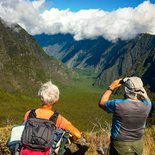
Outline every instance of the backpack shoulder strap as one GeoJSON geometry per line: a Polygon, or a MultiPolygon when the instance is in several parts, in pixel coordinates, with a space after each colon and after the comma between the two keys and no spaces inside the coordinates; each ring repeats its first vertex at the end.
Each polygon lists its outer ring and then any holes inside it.
{"type": "Polygon", "coordinates": [[[49,118],[49,120],[55,123],[55,125],[59,114],[59,113],[55,111],[53,115],[49,118]]]}
{"type": "Polygon", "coordinates": [[[28,116],[28,118],[36,118],[36,115],[35,110],[37,109],[32,109],[34,110],[31,110],[28,116]]]}

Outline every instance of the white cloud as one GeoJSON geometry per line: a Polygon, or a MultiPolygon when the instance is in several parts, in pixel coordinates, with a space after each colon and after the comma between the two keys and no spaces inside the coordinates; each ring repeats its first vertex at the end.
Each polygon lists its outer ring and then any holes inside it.
{"type": "Polygon", "coordinates": [[[31,2],[27,0],[1,0],[0,5],[0,16],[4,19],[8,21],[18,23],[30,33],[33,34],[37,34],[44,33],[48,34],[65,33],[69,33],[73,35],[76,40],[96,38],[96,37],[101,36],[109,40],[114,41],[119,38],[125,40],[130,39],[141,33],[146,33],[155,34],[155,4],[153,4],[148,1],[144,2],[135,8],[122,8],[109,12],[103,10],[93,9],[85,10],[81,10],[77,12],[73,12],[69,10],[61,10],[54,8],[49,9],[51,10],[46,10],[39,14],[39,9],[45,2],[45,0],[38,0],[31,2]]]}
{"type": "Polygon", "coordinates": [[[17,23],[19,24],[30,33],[31,29],[36,29],[37,26],[39,29],[38,25],[42,19],[41,18],[41,17],[34,7],[33,6],[29,1],[21,0],[1,0],[0,3],[0,17],[8,22],[13,23],[17,23]]]}
{"type": "Polygon", "coordinates": [[[45,2],[45,0],[34,0],[36,1],[32,1],[32,4],[34,8],[38,10],[42,7],[45,2]]]}

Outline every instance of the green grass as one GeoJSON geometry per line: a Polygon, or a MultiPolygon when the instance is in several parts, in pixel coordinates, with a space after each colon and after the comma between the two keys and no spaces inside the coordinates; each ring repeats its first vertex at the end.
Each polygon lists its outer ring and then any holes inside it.
{"type": "MultiPolygon", "coordinates": [[[[104,127],[105,122],[111,122],[111,114],[108,114],[98,107],[98,102],[102,94],[106,88],[97,88],[96,86],[92,86],[93,80],[89,74],[82,76],[84,75],[79,74],[78,76],[74,78],[74,82],[72,84],[64,86],[58,84],[59,90],[60,88],[60,99],[58,103],[53,107],[53,110],[55,110],[59,112],[66,118],[74,125],[82,131],[90,131],[94,130],[94,126],[96,131],[97,130],[103,125],[104,127]]],[[[9,123],[14,124],[19,124],[23,119],[24,115],[28,110],[33,109],[39,107],[41,103],[37,96],[37,92],[35,92],[36,96],[30,96],[15,94],[11,94],[7,92],[0,90],[0,126],[4,126],[9,123]]],[[[118,98],[123,96],[112,96],[111,98],[117,97],[118,98]]]]}
{"type": "Polygon", "coordinates": [[[88,88],[82,87],[77,87],[73,86],[69,88],[63,88],[60,96],[60,100],[58,104],[56,105],[54,109],[58,109],[56,110],[59,111],[67,118],[73,122],[76,126],[82,130],[89,130],[89,131],[93,129],[95,123],[100,120],[99,124],[100,123],[102,123],[105,121],[109,121],[109,117],[111,117],[103,111],[103,110],[98,107],[98,100],[100,99],[102,92],[101,94],[101,90],[97,90],[97,89],[92,87],[88,88]]]}
{"type": "Polygon", "coordinates": [[[0,123],[1,126],[5,126],[8,123],[18,123],[22,122],[24,115],[24,114],[28,109],[33,107],[37,107],[37,103],[40,101],[36,99],[37,98],[22,95],[12,94],[9,93],[1,90],[0,91],[0,123]]]}
{"type": "MultiPolygon", "coordinates": [[[[110,121],[110,119],[111,115],[109,115],[103,111],[103,110],[98,107],[98,102],[100,98],[103,91],[104,90],[92,86],[92,82],[93,82],[91,78],[87,76],[82,76],[80,75],[70,86],[66,86],[58,85],[60,89],[60,98],[59,102],[55,105],[53,109],[59,112],[66,118],[74,125],[78,128],[83,131],[91,131],[96,123],[97,122],[102,124],[106,121],[110,121]]],[[[24,115],[28,110],[39,107],[40,105],[40,101],[37,97],[37,93],[36,91],[36,96],[28,96],[16,94],[11,94],[7,92],[0,90],[0,123],[1,126],[5,126],[8,122],[12,124],[17,124],[21,122],[22,122],[24,115]]]]}

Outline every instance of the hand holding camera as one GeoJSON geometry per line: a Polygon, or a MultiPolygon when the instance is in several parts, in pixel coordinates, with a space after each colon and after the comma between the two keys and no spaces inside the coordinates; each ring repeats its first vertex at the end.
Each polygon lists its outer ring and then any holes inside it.
{"type": "Polygon", "coordinates": [[[120,87],[123,83],[122,84],[123,80],[121,79],[116,79],[118,80],[114,80],[110,85],[109,88],[113,90],[116,88],[120,87]]]}

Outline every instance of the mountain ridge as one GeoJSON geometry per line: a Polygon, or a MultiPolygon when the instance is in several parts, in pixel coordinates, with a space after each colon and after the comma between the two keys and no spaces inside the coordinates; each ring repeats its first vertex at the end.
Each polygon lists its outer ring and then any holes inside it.
{"type": "MultiPolygon", "coordinates": [[[[145,85],[147,85],[150,90],[155,92],[154,76],[151,71],[154,71],[154,64],[155,50],[154,52],[155,44],[155,36],[148,34],[141,34],[133,39],[124,41],[120,40],[116,42],[110,42],[101,37],[94,40],[90,40],[74,41],[72,40],[71,36],[67,35],[68,36],[58,34],[60,35],[54,35],[48,36],[52,42],[48,42],[46,47],[43,47],[45,51],[65,63],[69,68],[90,69],[99,75],[96,78],[95,84],[102,86],[106,85],[113,80],[117,78],[128,76],[140,76],[143,80],[145,85]],[[67,36],[71,38],[71,40],[66,40],[67,36]],[[60,41],[54,42],[56,37],[60,41]],[[149,74],[153,75],[149,78],[149,74]],[[149,59],[151,62],[150,64],[149,59]]],[[[36,41],[38,36],[34,36],[36,41]]],[[[46,35],[43,36],[46,37],[46,35]]]]}
{"type": "Polygon", "coordinates": [[[55,57],[48,56],[30,35],[23,29],[18,25],[7,25],[4,20],[0,20],[0,70],[1,78],[0,83],[1,87],[0,89],[16,92],[16,91],[33,93],[36,89],[41,83],[51,79],[55,82],[57,83],[61,83],[67,84],[71,80],[68,69],[59,61],[54,58],[55,57]]]}

